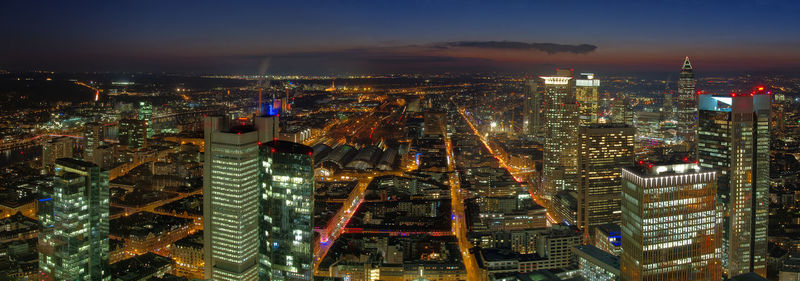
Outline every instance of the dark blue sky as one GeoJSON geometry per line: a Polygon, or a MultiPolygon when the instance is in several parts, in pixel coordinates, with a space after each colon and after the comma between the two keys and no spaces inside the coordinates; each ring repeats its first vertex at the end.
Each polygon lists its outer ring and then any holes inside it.
{"type": "Polygon", "coordinates": [[[614,72],[672,70],[680,66],[683,56],[692,56],[695,67],[712,71],[780,71],[797,69],[800,65],[800,5],[795,1],[633,1],[355,1],[12,1],[0,5],[0,68],[15,70],[47,69],[57,71],[150,71],[224,73],[256,73],[264,60],[270,73],[372,73],[416,71],[536,71],[540,68],[571,67],[614,72]]]}

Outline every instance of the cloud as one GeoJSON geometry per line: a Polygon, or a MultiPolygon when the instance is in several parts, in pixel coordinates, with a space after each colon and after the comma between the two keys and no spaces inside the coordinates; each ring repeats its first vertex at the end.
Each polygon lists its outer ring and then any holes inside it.
{"type": "Polygon", "coordinates": [[[536,50],[545,52],[549,54],[563,53],[584,54],[592,52],[596,50],[598,46],[587,44],[574,45],[550,43],[530,43],[514,41],[453,41],[434,44],[434,48],[444,49],[462,47],[472,48],[493,49],[527,50],[536,50]]]}

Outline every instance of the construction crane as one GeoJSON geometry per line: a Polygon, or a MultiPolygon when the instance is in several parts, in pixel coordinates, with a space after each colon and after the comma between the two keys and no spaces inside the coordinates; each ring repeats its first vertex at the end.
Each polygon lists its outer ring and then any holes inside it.
{"type": "Polygon", "coordinates": [[[80,86],[86,87],[94,91],[95,93],[95,101],[96,103],[99,99],[99,95],[103,90],[94,87],[79,81],[77,81],[74,83],[80,86]]]}

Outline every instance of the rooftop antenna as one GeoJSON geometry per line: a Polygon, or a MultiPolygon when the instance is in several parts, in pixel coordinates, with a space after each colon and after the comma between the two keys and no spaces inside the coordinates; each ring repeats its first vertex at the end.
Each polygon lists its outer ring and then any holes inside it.
{"type": "Polygon", "coordinates": [[[268,57],[263,59],[259,67],[259,72],[257,78],[257,82],[256,86],[259,90],[258,108],[257,111],[259,116],[263,114],[262,110],[263,108],[262,93],[264,85],[269,86],[270,82],[266,78],[265,74],[269,66],[270,62],[270,58],[268,57]]]}

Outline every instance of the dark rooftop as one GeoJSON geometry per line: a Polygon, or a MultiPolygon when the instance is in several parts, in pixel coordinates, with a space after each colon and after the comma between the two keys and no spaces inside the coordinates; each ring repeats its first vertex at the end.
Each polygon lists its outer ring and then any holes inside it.
{"type": "Polygon", "coordinates": [[[305,154],[311,155],[313,153],[313,149],[310,147],[302,144],[286,141],[273,140],[265,144],[268,147],[275,148],[275,152],[282,153],[305,154]]]}

